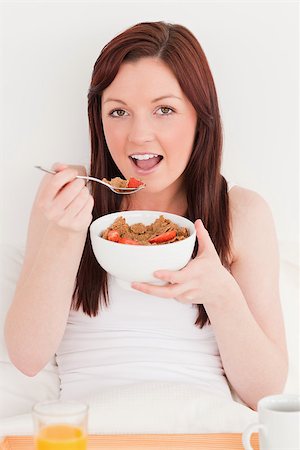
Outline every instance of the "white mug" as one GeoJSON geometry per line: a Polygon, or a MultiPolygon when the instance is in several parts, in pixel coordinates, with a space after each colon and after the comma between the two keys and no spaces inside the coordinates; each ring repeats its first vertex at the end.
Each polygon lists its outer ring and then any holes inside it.
{"type": "Polygon", "coordinates": [[[259,430],[259,446],[260,450],[300,450],[300,396],[291,394],[282,394],[280,395],[275,395],[262,398],[258,403],[258,423],[250,424],[243,433],[242,439],[243,445],[246,450],[253,450],[250,442],[251,434],[255,431],[259,430]]]}

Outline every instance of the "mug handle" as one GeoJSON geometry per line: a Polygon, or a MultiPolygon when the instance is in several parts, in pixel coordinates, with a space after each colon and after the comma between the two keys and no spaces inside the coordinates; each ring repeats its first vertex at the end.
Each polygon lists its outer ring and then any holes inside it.
{"type": "Polygon", "coordinates": [[[258,423],[252,423],[254,424],[250,424],[244,431],[242,437],[242,442],[245,449],[246,450],[253,450],[253,448],[251,445],[250,441],[252,433],[257,430],[265,428],[264,427],[264,426],[258,423]]]}

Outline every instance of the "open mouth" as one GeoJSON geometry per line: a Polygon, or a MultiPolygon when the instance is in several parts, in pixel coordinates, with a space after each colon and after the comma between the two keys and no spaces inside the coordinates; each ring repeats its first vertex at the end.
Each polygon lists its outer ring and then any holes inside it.
{"type": "Polygon", "coordinates": [[[152,169],[160,163],[163,158],[163,156],[156,154],[148,153],[150,154],[134,154],[130,155],[130,158],[133,162],[139,169],[147,171],[148,170],[152,169]]]}

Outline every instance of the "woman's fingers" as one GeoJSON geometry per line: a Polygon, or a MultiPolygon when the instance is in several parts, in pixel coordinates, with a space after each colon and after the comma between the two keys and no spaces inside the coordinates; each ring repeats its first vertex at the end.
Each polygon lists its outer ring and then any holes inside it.
{"type": "Polygon", "coordinates": [[[91,196],[87,187],[83,187],[76,197],[70,202],[64,211],[64,216],[68,219],[73,219],[78,215],[82,212],[81,211],[85,206],[89,199],[93,200],[93,197],[91,196]]]}
{"type": "Polygon", "coordinates": [[[135,282],[131,284],[133,288],[150,295],[166,298],[177,298],[185,293],[186,291],[191,289],[190,283],[182,284],[168,284],[161,286],[155,285],[148,283],[139,283],[135,282]]]}
{"type": "Polygon", "coordinates": [[[75,178],[78,172],[76,167],[69,167],[64,164],[56,163],[51,168],[58,173],[45,175],[38,197],[38,204],[45,217],[51,222],[56,223],[58,226],[72,230],[80,230],[87,229],[91,221],[91,217],[94,201],[88,189],[85,185],[85,181],[81,179],[75,178]]]}
{"type": "Polygon", "coordinates": [[[137,283],[132,283],[132,287],[146,294],[164,298],[172,298],[182,303],[187,304],[197,304],[201,303],[200,296],[200,291],[190,283],[180,284],[171,284],[163,286],[156,286],[149,283],[137,283]]]}
{"type": "Polygon", "coordinates": [[[197,304],[201,303],[199,300],[199,290],[193,289],[185,291],[183,294],[182,294],[176,297],[176,301],[177,300],[182,303],[187,304],[197,304]]]}
{"type": "Polygon", "coordinates": [[[216,268],[223,268],[221,262],[213,244],[207,231],[200,220],[195,222],[198,240],[201,241],[200,248],[196,257],[189,262],[184,268],[178,271],[158,270],[154,274],[157,278],[166,282],[166,286],[158,286],[147,283],[133,283],[132,287],[140,291],[150,295],[166,298],[173,298],[183,303],[190,304],[202,304],[206,300],[211,298],[214,291],[212,287],[216,284],[212,275],[216,272],[216,268]]]}
{"type": "Polygon", "coordinates": [[[51,167],[51,169],[57,172],[61,171],[69,167],[67,164],[64,164],[59,162],[55,162],[51,167]]]}
{"type": "Polygon", "coordinates": [[[183,283],[187,280],[187,276],[186,271],[183,269],[179,271],[162,270],[156,271],[153,275],[161,280],[162,280],[172,284],[179,283],[183,283]]]}
{"type": "Polygon", "coordinates": [[[190,261],[188,265],[182,269],[178,271],[160,270],[155,272],[154,276],[167,283],[163,286],[159,286],[148,283],[133,283],[132,287],[147,294],[165,298],[173,298],[183,303],[191,304],[194,303],[198,303],[201,289],[201,284],[202,272],[200,258],[190,261]]]}
{"type": "Polygon", "coordinates": [[[77,231],[83,229],[87,229],[93,219],[92,212],[94,204],[94,198],[90,195],[87,202],[77,215],[75,217],[74,225],[77,231]]]}
{"type": "Polygon", "coordinates": [[[67,168],[74,169],[77,173],[77,175],[82,175],[87,176],[87,171],[85,166],[81,165],[74,165],[70,164],[68,165],[60,163],[55,163],[52,167],[52,169],[56,171],[60,171],[65,169],[67,168]]]}
{"type": "Polygon", "coordinates": [[[94,199],[90,194],[87,188],[83,188],[77,196],[69,205],[62,216],[58,221],[58,225],[65,228],[71,228],[77,231],[84,229],[88,227],[92,219],[92,211],[94,203],[94,199]]]}
{"type": "Polygon", "coordinates": [[[40,193],[40,200],[39,198],[40,207],[44,210],[49,208],[60,190],[67,184],[74,180],[77,174],[76,170],[67,168],[53,175],[51,174],[45,176],[45,182],[42,190],[40,193]]]}
{"type": "MultiPolygon", "coordinates": [[[[85,193],[86,197],[89,193],[88,189],[85,185],[84,180],[80,179],[75,179],[68,183],[61,189],[53,200],[51,206],[51,219],[56,219],[54,218],[59,217],[66,212],[65,211],[68,207],[81,192],[85,193]]],[[[77,210],[73,215],[77,214],[77,210]]]]}

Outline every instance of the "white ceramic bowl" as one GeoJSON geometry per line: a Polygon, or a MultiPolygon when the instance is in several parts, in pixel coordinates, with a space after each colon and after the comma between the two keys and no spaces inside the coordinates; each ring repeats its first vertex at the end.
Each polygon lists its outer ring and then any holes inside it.
{"type": "Polygon", "coordinates": [[[108,273],[116,277],[117,281],[123,288],[132,289],[130,285],[132,281],[148,282],[159,284],[166,284],[152,275],[158,269],[178,270],[184,267],[190,261],[194,247],[196,237],[196,233],[194,225],[191,221],[181,216],[165,212],[155,211],[140,211],[136,210],[117,212],[103,216],[93,221],[90,227],[90,234],[93,251],[98,262],[108,273]],[[164,245],[157,245],[151,246],[122,244],[114,242],[101,238],[100,234],[114,222],[117,217],[121,216],[125,218],[126,222],[130,225],[137,223],[141,223],[148,225],[154,222],[161,215],[175,223],[181,227],[185,227],[190,231],[190,236],[183,240],[164,245]]]}

